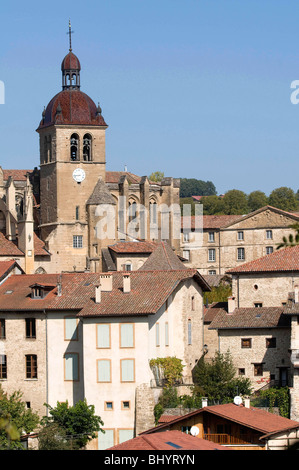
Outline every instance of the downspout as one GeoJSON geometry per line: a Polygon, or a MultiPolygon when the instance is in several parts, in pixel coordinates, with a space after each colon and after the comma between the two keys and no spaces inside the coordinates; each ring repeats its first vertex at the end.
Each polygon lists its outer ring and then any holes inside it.
{"type": "Polygon", "coordinates": [[[221,273],[221,229],[219,229],[219,276],[221,273]]]}
{"type": "MultiPolygon", "coordinates": [[[[48,396],[49,398],[48,385],[48,329],[47,318],[47,314],[45,310],[44,309],[45,321],[45,333],[46,339],[45,337],[46,349],[46,402],[47,404],[49,403],[48,396]]],[[[48,416],[48,407],[46,407],[46,416],[48,416]]]]}

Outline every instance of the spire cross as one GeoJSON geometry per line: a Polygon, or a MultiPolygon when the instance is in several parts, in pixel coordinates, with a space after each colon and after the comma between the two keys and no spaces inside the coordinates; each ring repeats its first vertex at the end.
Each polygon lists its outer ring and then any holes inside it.
{"type": "Polygon", "coordinates": [[[69,36],[69,51],[72,51],[71,36],[72,32],[73,33],[75,32],[71,30],[71,22],[69,19],[69,31],[67,33],[69,36]]]}

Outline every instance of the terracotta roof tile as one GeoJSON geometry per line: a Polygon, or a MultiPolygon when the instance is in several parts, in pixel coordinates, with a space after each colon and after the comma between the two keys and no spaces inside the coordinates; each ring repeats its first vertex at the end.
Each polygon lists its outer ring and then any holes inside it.
{"type": "MultiPolygon", "coordinates": [[[[239,215],[203,215],[202,217],[203,229],[219,229],[237,220],[242,216],[239,215]]],[[[186,216],[182,216],[181,221],[181,227],[189,228],[191,229],[200,228],[201,221],[199,216],[191,216],[188,219],[186,216]],[[189,219],[191,227],[188,227],[189,219]]]]}
{"type": "Polygon", "coordinates": [[[3,170],[3,177],[6,182],[10,176],[12,177],[14,181],[26,181],[27,177],[27,173],[32,173],[32,170],[28,170],[12,169],[6,169],[8,170],[3,170]]]}
{"type": "Polygon", "coordinates": [[[189,435],[177,430],[163,432],[150,434],[139,436],[112,447],[108,450],[166,450],[172,451],[189,450],[227,450],[226,448],[218,444],[199,438],[189,435]]]}
{"type": "MultiPolygon", "coordinates": [[[[32,299],[30,286],[36,283],[57,285],[60,276],[56,274],[38,274],[18,276],[14,275],[7,279],[4,284],[0,285],[0,298],[1,310],[11,311],[16,310],[20,311],[45,309],[50,310],[75,310],[79,316],[87,316],[147,315],[156,313],[176,287],[182,280],[193,278],[205,290],[206,285],[200,275],[193,269],[177,271],[132,271],[130,274],[131,290],[128,294],[123,292],[123,272],[113,272],[112,277],[113,288],[111,292],[101,292],[101,303],[95,303],[95,288],[101,281],[101,273],[62,273],[61,278],[61,296],[57,295],[56,287],[48,293],[44,299],[32,299]],[[7,296],[6,291],[13,291],[7,296]]],[[[109,273],[103,273],[106,277],[109,273]]]]}
{"type": "Polygon", "coordinates": [[[270,434],[274,434],[286,431],[286,430],[297,429],[299,428],[299,422],[253,407],[249,408],[245,407],[242,405],[239,406],[229,402],[228,404],[209,406],[196,410],[182,416],[174,418],[172,422],[165,423],[157,426],[142,433],[139,435],[146,435],[156,431],[158,435],[162,430],[172,425],[190,418],[199,414],[206,413],[212,414],[232,421],[238,424],[255,430],[261,433],[261,438],[262,438],[270,434]]]}
{"type": "Polygon", "coordinates": [[[12,241],[8,240],[2,232],[0,232],[0,256],[24,256],[24,253],[19,249],[14,241],[12,241]]]}
{"type": "MultiPolygon", "coordinates": [[[[236,308],[233,313],[228,313],[223,309],[219,309],[209,327],[211,329],[237,329],[250,328],[270,328],[290,326],[289,319],[284,313],[284,307],[254,307],[250,308],[236,308]]],[[[205,320],[206,322],[206,315],[205,320]]]]}
{"type": "Polygon", "coordinates": [[[238,267],[232,268],[226,272],[230,274],[239,273],[247,273],[270,272],[282,272],[299,271],[299,245],[296,246],[284,248],[277,250],[272,253],[247,263],[242,264],[238,267]]]}

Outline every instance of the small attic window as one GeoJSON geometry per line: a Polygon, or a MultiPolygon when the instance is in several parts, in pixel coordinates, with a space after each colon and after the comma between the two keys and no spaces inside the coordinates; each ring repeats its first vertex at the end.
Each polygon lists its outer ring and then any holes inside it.
{"type": "Polygon", "coordinates": [[[48,293],[56,286],[52,285],[46,285],[38,284],[34,284],[30,286],[31,290],[31,298],[34,299],[41,299],[45,298],[48,293]]]}

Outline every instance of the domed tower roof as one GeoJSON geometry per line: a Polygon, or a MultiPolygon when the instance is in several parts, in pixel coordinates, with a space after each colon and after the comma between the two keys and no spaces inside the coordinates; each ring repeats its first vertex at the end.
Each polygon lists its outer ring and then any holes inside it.
{"type": "Polygon", "coordinates": [[[70,45],[69,52],[64,58],[61,64],[62,78],[62,91],[55,95],[44,110],[42,114],[42,119],[37,130],[53,125],[82,125],[108,127],[102,115],[102,111],[99,105],[97,107],[93,100],[86,94],[80,91],[80,73],[81,67],[80,62],[76,55],[72,52],[71,39],[71,29],[69,24],[70,45]]]}

